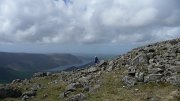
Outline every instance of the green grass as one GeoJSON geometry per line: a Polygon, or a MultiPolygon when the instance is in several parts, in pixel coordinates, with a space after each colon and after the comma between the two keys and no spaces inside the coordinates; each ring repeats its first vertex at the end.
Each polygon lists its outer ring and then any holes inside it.
{"type": "MultiPolygon", "coordinates": [[[[89,93],[87,94],[88,98],[88,101],[146,101],[148,97],[156,96],[162,99],[159,101],[165,101],[163,100],[168,99],[169,93],[177,89],[177,87],[168,84],[162,83],[157,83],[139,84],[132,87],[123,87],[123,82],[121,81],[122,77],[122,71],[115,71],[117,72],[107,74],[102,77],[103,84],[101,86],[97,91],[93,93],[89,93]],[[139,90],[136,90],[137,89],[139,90]]],[[[178,97],[177,99],[179,99],[178,97]]]]}
{"type": "MultiPolygon", "coordinates": [[[[85,94],[87,97],[87,101],[147,101],[148,96],[149,97],[156,96],[161,99],[159,100],[161,101],[171,101],[171,92],[175,91],[179,88],[165,83],[155,83],[139,84],[132,87],[122,87],[124,86],[122,81],[121,81],[124,74],[124,70],[126,69],[120,69],[122,70],[118,70],[108,73],[103,73],[99,79],[100,79],[102,83],[99,89],[96,90],[92,92],[85,92],[85,94]]],[[[62,81],[56,84],[53,83],[49,84],[49,82],[56,80],[60,77],[57,75],[58,76],[45,77],[39,78],[35,78],[31,80],[31,84],[25,85],[22,88],[21,86],[22,91],[26,91],[31,90],[28,88],[31,88],[33,84],[40,84],[46,87],[37,91],[37,96],[33,98],[33,101],[63,101],[65,100],[59,97],[59,96],[65,89],[68,84],[62,81]],[[44,95],[47,95],[47,97],[44,97],[44,95]]],[[[6,99],[2,101],[11,101],[9,100],[16,101],[20,101],[20,98],[16,99],[6,99]]],[[[72,94],[76,94],[82,92],[82,89],[78,89],[76,92],[70,93],[72,94]]],[[[176,96],[175,100],[176,99],[178,101],[180,98],[180,96],[176,96]]]]}

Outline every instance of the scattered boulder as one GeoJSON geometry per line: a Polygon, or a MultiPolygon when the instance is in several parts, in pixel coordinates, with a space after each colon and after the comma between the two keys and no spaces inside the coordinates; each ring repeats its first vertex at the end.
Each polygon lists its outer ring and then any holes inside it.
{"type": "Polygon", "coordinates": [[[128,75],[133,76],[135,76],[136,72],[136,67],[132,66],[131,65],[128,69],[128,75]]]}
{"type": "Polygon", "coordinates": [[[180,75],[176,75],[176,76],[167,77],[166,80],[167,82],[173,85],[180,86],[180,75]]]}
{"type": "Polygon", "coordinates": [[[130,87],[130,86],[134,86],[137,82],[137,79],[133,77],[127,76],[125,76],[122,80],[125,84],[126,85],[130,87]]]}
{"type": "Polygon", "coordinates": [[[22,97],[27,96],[29,97],[36,96],[36,92],[34,91],[26,91],[28,92],[24,92],[22,95],[22,97]]]}
{"type": "Polygon", "coordinates": [[[159,68],[148,68],[148,73],[150,74],[154,74],[163,73],[165,71],[163,69],[159,68]]]}
{"type": "Polygon", "coordinates": [[[86,99],[86,96],[82,93],[78,94],[77,94],[70,97],[65,100],[66,101],[82,101],[86,99]]]}
{"type": "Polygon", "coordinates": [[[132,60],[131,64],[135,66],[135,65],[144,64],[148,64],[148,60],[149,61],[147,57],[144,53],[138,55],[133,59],[132,60]]]}
{"type": "Polygon", "coordinates": [[[14,84],[22,82],[22,80],[18,79],[16,79],[12,81],[11,84],[14,84]]]}
{"type": "Polygon", "coordinates": [[[135,74],[135,78],[136,77],[138,82],[143,82],[144,80],[144,73],[142,72],[138,72],[135,74]]]}
{"type": "Polygon", "coordinates": [[[38,73],[34,73],[33,77],[42,77],[47,76],[47,73],[43,72],[36,72],[38,73]]]}
{"type": "Polygon", "coordinates": [[[107,70],[108,71],[110,72],[111,71],[116,67],[112,65],[108,67],[107,70]]]}
{"type": "Polygon", "coordinates": [[[147,97],[146,101],[160,101],[160,97],[156,96],[151,96],[147,97]]]}
{"type": "Polygon", "coordinates": [[[161,74],[150,74],[144,77],[144,82],[157,82],[162,80],[160,79],[164,76],[161,74]]]}
{"type": "Polygon", "coordinates": [[[170,66],[172,67],[168,68],[169,71],[180,73],[180,66],[170,66]]]}
{"type": "Polygon", "coordinates": [[[29,99],[30,97],[26,95],[25,94],[22,98],[22,101],[25,101],[29,99]]]}
{"type": "Polygon", "coordinates": [[[107,65],[108,64],[107,61],[103,60],[102,59],[98,65],[98,67],[102,67],[107,65]]]}
{"type": "Polygon", "coordinates": [[[91,67],[87,69],[87,73],[91,73],[99,71],[98,70],[98,68],[96,67],[91,67]]]}
{"type": "Polygon", "coordinates": [[[61,93],[62,97],[67,97],[70,93],[75,91],[79,88],[83,88],[84,86],[80,83],[72,83],[68,85],[65,90],[63,94],[62,95],[61,93]]]}

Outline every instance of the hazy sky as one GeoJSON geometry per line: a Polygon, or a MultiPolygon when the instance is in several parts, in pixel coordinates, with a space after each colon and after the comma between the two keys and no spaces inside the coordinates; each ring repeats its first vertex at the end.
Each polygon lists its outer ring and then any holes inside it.
{"type": "Polygon", "coordinates": [[[25,52],[62,52],[70,53],[68,52],[79,53],[117,53],[117,54],[137,46],[153,42],[175,38],[180,37],[180,0],[0,0],[0,51],[25,52]]]}

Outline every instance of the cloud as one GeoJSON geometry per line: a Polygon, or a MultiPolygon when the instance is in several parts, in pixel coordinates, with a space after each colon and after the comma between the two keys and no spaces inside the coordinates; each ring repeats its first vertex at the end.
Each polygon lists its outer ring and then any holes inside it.
{"type": "Polygon", "coordinates": [[[0,43],[56,43],[65,44],[71,43],[86,44],[117,43],[130,43],[147,42],[151,42],[173,38],[180,37],[180,11],[179,0],[139,0],[74,0],[12,0],[1,0],[0,3],[0,43]]]}

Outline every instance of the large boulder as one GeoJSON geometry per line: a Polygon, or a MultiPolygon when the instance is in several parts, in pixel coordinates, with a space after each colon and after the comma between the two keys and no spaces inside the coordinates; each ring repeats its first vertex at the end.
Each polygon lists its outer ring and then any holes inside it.
{"type": "Polygon", "coordinates": [[[28,92],[24,92],[22,95],[23,97],[26,96],[30,97],[35,96],[36,96],[36,92],[34,91],[26,91],[28,92]]]}
{"type": "Polygon", "coordinates": [[[16,79],[12,81],[11,84],[14,84],[22,82],[22,80],[18,79],[16,79]]]}
{"type": "Polygon", "coordinates": [[[66,101],[82,101],[86,99],[86,96],[82,93],[78,94],[72,96],[65,100],[66,101]]]}
{"type": "Polygon", "coordinates": [[[151,74],[155,74],[162,73],[164,70],[160,68],[148,68],[148,73],[151,74]]]}
{"type": "Polygon", "coordinates": [[[34,73],[33,77],[42,77],[47,76],[47,73],[43,72],[36,72],[38,73],[34,73]]]}
{"type": "Polygon", "coordinates": [[[180,75],[176,75],[176,76],[167,77],[166,80],[167,82],[173,85],[180,86],[180,75]]]}
{"type": "Polygon", "coordinates": [[[19,90],[14,88],[8,87],[0,87],[0,99],[5,98],[9,98],[7,97],[12,98],[17,98],[21,96],[22,94],[23,93],[19,90]]]}
{"type": "Polygon", "coordinates": [[[148,75],[144,77],[144,82],[152,82],[161,81],[161,78],[164,76],[161,74],[148,74],[148,75]]]}
{"type": "Polygon", "coordinates": [[[136,77],[138,82],[143,82],[144,80],[144,73],[142,72],[138,72],[135,74],[135,78],[136,77]]]}
{"type": "Polygon", "coordinates": [[[136,67],[132,66],[131,65],[128,69],[128,75],[133,76],[135,76],[136,72],[136,67]]]}
{"type": "Polygon", "coordinates": [[[180,66],[170,66],[172,67],[168,68],[169,71],[180,73],[180,66]]]}
{"type": "Polygon", "coordinates": [[[127,76],[126,76],[121,80],[123,81],[125,85],[131,87],[129,86],[133,86],[137,83],[137,79],[133,77],[127,76]]]}
{"type": "Polygon", "coordinates": [[[96,67],[91,67],[87,69],[87,73],[91,73],[99,71],[98,70],[98,68],[96,67]]]}
{"type": "Polygon", "coordinates": [[[102,59],[98,65],[100,67],[106,66],[108,64],[107,61],[103,60],[102,59]]]}
{"type": "Polygon", "coordinates": [[[144,53],[142,53],[138,55],[133,59],[132,58],[131,65],[137,65],[144,64],[148,64],[149,61],[147,57],[144,53]]]}
{"type": "Polygon", "coordinates": [[[67,97],[70,93],[75,91],[79,88],[83,88],[85,86],[80,83],[72,83],[68,85],[65,90],[63,94],[62,95],[61,93],[62,97],[67,97]]]}

